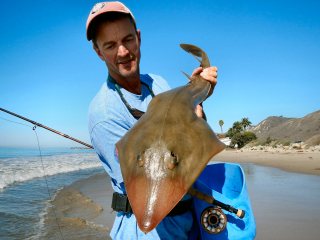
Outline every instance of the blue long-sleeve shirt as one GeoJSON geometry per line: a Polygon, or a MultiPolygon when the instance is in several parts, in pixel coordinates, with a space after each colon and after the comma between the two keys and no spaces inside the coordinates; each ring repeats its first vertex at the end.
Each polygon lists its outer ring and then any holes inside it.
{"type": "MultiPolygon", "coordinates": [[[[124,104],[116,91],[114,83],[108,81],[103,84],[101,88],[90,104],[89,113],[89,131],[92,144],[101,161],[104,168],[111,178],[113,190],[120,193],[126,193],[121,172],[119,161],[115,153],[115,143],[134,125],[137,120],[133,117],[124,104]]],[[[167,217],[153,230],[146,235],[138,228],[135,216],[132,214],[117,213],[113,227],[110,234],[113,239],[140,239],[146,239],[150,240],[157,239],[188,239],[188,234],[191,229],[193,220],[191,211],[177,216],[167,217]]],[[[124,97],[131,107],[138,109],[145,112],[152,98],[150,91],[146,86],[142,85],[141,95],[134,94],[121,88],[124,97]]],[[[148,74],[140,76],[141,81],[147,84],[153,91],[155,95],[170,89],[166,81],[159,76],[148,74]]]]}

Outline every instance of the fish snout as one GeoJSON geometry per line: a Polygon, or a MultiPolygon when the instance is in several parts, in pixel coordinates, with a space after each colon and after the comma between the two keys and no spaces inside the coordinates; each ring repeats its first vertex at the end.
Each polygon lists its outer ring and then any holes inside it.
{"type": "MultiPolygon", "coordinates": [[[[157,154],[157,158],[160,160],[161,158],[163,162],[163,167],[170,170],[174,170],[179,164],[179,160],[178,156],[174,151],[170,151],[166,149],[166,151],[163,151],[162,154],[157,154]]],[[[151,161],[149,160],[154,158],[154,155],[150,156],[150,154],[146,154],[145,150],[140,153],[138,154],[137,155],[136,159],[138,167],[143,168],[141,167],[146,167],[145,165],[146,161],[147,163],[151,161]]]]}

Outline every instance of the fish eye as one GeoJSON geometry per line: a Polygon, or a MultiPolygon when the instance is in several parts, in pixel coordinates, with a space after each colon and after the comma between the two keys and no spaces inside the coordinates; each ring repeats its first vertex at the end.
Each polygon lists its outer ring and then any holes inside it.
{"type": "Polygon", "coordinates": [[[170,154],[171,156],[171,157],[168,163],[167,164],[167,168],[171,170],[173,170],[178,164],[179,163],[178,158],[174,152],[172,150],[170,154]]]}
{"type": "Polygon", "coordinates": [[[178,162],[178,158],[175,153],[171,151],[172,163],[173,161],[176,165],[178,162]]]}
{"type": "Polygon", "coordinates": [[[144,162],[142,158],[141,154],[138,154],[137,156],[138,166],[141,167],[144,165],[144,162]]]}

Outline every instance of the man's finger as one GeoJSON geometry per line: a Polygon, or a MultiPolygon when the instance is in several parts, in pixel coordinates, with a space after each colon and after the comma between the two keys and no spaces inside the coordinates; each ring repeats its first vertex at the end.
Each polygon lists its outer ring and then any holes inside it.
{"type": "Polygon", "coordinates": [[[203,70],[203,68],[201,67],[196,68],[193,72],[192,75],[193,76],[200,74],[203,70]]]}

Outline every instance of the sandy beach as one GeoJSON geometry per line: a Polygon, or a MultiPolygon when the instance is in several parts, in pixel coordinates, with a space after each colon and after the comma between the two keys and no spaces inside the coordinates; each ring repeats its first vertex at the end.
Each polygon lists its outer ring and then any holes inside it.
{"type": "Polygon", "coordinates": [[[299,150],[282,151],[277,149],[273,150],[267,150],[263,149],[259,151],[252,151],[244,149],[245,150],[225,150],[213,158],[213,161],[233,162],[240,163],[250,163],[257,164],[270,167],[279,168],[283,170],[292,172],[308,174],[316,175],[320,175],[320,151],[310,152],[299,150]]]}
{"type": "MultiPolygon", "coordinates": [[[[310,204],[316,207],[320,194],[320,152],[300,152],[296,151],[282,152],[251,151],[245,150],[225,150],[216,156],[212,161],[233,162],[248,166],[249,170],[245,171],[247,176],[247,185],[257,224],[257,239],[309,239],[318,239],[320,232],[318,225],[320,221],[320,208],[310,210],[310,204]],[[297,183],[293,183],[295,178],[302,182],[313,183],[309,186],[300,186],[300,189],[307,188],[302,191],[296,190],[297,183]],[[277,183],[264,184],[270,180],[264,174],[271,171],[271,181],[275,175],[277,183]],[[259,167],[260,165],[274,168],[259,167]]],[[[110,207],[111,203],[112,191],[109,178],[106,174],[100,174],[77,182],[59,191],[52,203],[52,207],[44,225],[48,226],[46,239],[57,239],[62,232],[63,239],[109,239],[109,234],[115,214],[110,207]],[[56,226],[58,221],[60,227],[56,226]]]]}

